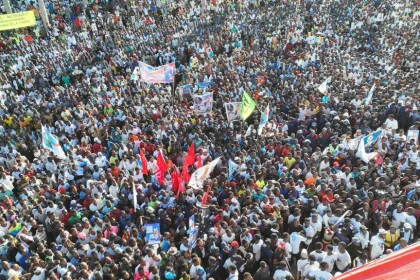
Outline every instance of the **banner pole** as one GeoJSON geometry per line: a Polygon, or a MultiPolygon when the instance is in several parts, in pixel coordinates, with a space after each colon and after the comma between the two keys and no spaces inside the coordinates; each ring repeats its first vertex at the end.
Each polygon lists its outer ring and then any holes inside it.
{"type": "Polygon", "coordinates": [[[171,115],[172,119],[174,115],[173,113],[174,113],[173,107],[174,105],[175,91],[175,83],[176,67],[176,63],[174,67],[173,79],[171,95],[171,115]]]}

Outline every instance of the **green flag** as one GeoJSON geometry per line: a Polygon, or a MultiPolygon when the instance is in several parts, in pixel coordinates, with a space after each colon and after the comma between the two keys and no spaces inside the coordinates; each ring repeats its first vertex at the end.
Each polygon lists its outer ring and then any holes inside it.
{"type": "Polygon", "coordinates": [[[244,92],[242,99],[241,114],[242,119],[245,120],[250,116],[255,109],[256,105],[255,101],[252,98],[247,92],[244,92]]]}

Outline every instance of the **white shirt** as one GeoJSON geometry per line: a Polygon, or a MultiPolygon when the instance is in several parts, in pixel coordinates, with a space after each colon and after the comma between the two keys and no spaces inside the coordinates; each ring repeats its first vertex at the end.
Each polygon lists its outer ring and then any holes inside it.
{"type": "Polygon", "coordinates": [[[300,259],[297,263],[297,271],[302,273],[307,265],[309,264],[309,260],[307,259],[300,259]]]}
{"type": "Polygon", "coordinates": [[[385,122],[386,128],[390,133],[392,129],[393,129],[397,130],[398,128],[398,123],[396,119],[392,120],[391,120],[388,118],[385,122]]]}
{"type": "Polygon", "coordinates": [[[255,260],[258,261],[260,260],[261,256],[261,250],[263,243],[263,242],[261,239],[259,242],[253,245],[253,252],[255,255],[255,260]]]}
{"type": "Polygon", "coordinates": [[[293,232],[290,236],[290,243],[292,250],[292,254],[297,254],[299,253],[300,245],[301,242],[304,242],[308,239],[305,237],[300,235],[296,232],[293,232]]]}
{"type": "Polygon", "coordinates": [[[398,213],[396,208],[393,212],[393,214],[392,225],[393,225],[397,228],[399,228],[401,224],[401,223],[405,223],[406,218],[406,214],[403,211],[399,213],[398,213]]]}
{"type": "Polygon", "coordinates": [[[369,244],[369,234],[368,230],[366,234],[363,234],[361,231],[359,232],[354,236],[356,237],[360,240],[362,248],[363,249],[367,248],[369,244]]]}
{"type": "Polygon", "coordinates": [[[305,268],[303,273],[302,274],[302,279],[306,278],[306,276],[308,276],[310,272],[315,271],[313,270],[318,270],[319,268],[319,263],[317,262],[312,263],[314,264],[308,264],[305,268]]]}
{"type": "Polygon", "coordinates": [[[310,278],[311,277],[315,277],[316,280],[329,280],[333,278],[333,276],[330,272],[326,271],[319,270],[315,270],[309,273],[310,278]]]}
{"type": "Polygon", "coordinates": [[[322,251],[319,253],[315,251],[314,251],[309,254],[314,256],[316,261],[319,262],[320,262],[324,259],[323,258],[326,254],[326,252],[322,251]]]}
{"type": "MultiPolygon", "coordinates": [[[[305,226],[303,227],[305,232],[306,236],[311,237],[311,238],[315,236],[316,232],[314,228],[312,226],[306,227],[305,226]]],[[[308,239],[304,242],[308,245],[312,242],[312,239],[308,239]]]]}
{"type": "Polygon", "coordinates": [[[407,222],[414,228],[416,228],[417,223],[416,220],[415,216],[411,215],[410,217],[410,215],[406,215],[405,218],[406,218],[406,222],[407,222]]]}
{"type": "Polygon", "coordinates": [[[350,263],[351,265],[351,258],[348,252],[346,251],[343,253],[337,252],[337,259],[336,263],[337,267],[340,271],[343,271],[350,263]]]}
{"type": "Polygon", "coordinates": [[[327,271],[330,272],[333,270],[335,262],[336,262],[338,258],[336,253],[334,251],[332,255],[325,254],[322,260],[328,263],[328,267],[327,271]]]}
{"type": "Polygon", "coordinates": [[[293,275],[289,272],[284,270],[279,269],[277,270],[276,270],[273,276],[273,280],[284,280],[286,276],[291,276],[293,275]]]}

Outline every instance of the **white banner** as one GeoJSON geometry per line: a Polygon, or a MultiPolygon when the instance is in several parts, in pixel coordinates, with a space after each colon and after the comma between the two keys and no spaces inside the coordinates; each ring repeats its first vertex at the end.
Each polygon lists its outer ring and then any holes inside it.
{"type": "Polygon", "coordinates": [[[213,170],[219,162],[221,158],[218,158],[203,166],[198,169],[193,173],[189,182],[188,185],[195,189],[198,189],[203,187],[203,183],[210,175],[213,170]]]}
{"type": "Polygon", "coordinates": [[[240,102],[233,102],[229,103],[225,103],[225,105],[226,115],[229,122],[238,121],[242,121],[240,113],[241,111],[241,107],[242,103],[240,102]]]}
{"type": "Polygon", "coordinates": [[[195,95],[193,96],[194,102],[194,107],[195,113],[201,115],[199,114],[205,115],[210,114],[212,111],[213,97],[213,93],[207,93],[209,94],[199,95],[195,95]]]}

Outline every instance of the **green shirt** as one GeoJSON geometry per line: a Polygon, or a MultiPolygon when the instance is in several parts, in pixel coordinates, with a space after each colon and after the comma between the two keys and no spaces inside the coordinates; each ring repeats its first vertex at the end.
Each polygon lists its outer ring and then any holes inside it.
{"type": "Polygon", "coordinates": [[[13,195],[12,191],[8,189],[6,189],[5,192],[0,192],[0,200],[3,200],[5,196],[8,196],[9,197],[13,195]]]}
{"type": "Polygon", "coordinates": [[[70,217],[69,220],[69,224],[72,226],[78,222],[80,219],[81,221],[82,215],[80,212],[77,212],[76,217],[74,216],[70,217]]]}

